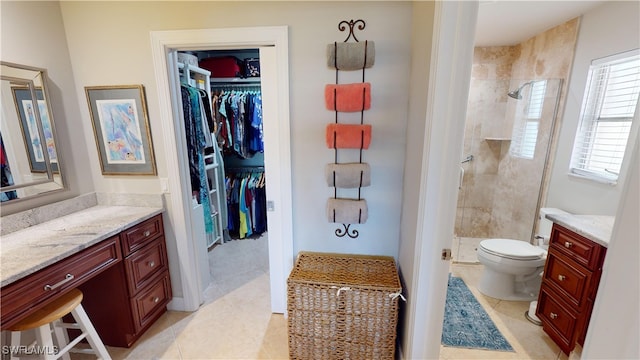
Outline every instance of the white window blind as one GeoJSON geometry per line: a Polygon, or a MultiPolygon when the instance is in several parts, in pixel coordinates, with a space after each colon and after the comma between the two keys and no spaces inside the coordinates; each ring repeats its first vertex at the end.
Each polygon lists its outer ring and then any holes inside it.
{"type": "Polygon", "coordinates": [[[577,132],[572,155],[570,173],[602,181],[616,183],[622,163],[634,115],[636,111],[640,92],[640,50],[632,51],[593,61],[590,67],[582,106],[580,123],[577,132]]]}
{"type": "Polygon", "coordinates": [[[528,95],[524,109],[524,115],[516,118],[512,135],[510,150],[510,155],[527,159],[533,159],[536,145],[539,125],[542,114],[547,81],[545,80],[531,82],[531,88],[528,95]]]}

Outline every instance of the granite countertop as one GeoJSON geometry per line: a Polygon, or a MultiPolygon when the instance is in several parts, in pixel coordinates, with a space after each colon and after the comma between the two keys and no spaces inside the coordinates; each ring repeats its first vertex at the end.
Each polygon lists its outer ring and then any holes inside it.
{"type": "Polygon", "coordinates": [[[7,285],[110,237],[119,233],[125,229],[163,212],[163,208],[153,207],[113,206],[98,205],[8,234],[0,237],[0,287],[7,285]]]}
{"type": "Polygon", "coordinates": [[[615,218],[614,216],[588,215],[556,214],[547,214],[546,218],[554,222],[605,247],[608,247],[615,218]]]}

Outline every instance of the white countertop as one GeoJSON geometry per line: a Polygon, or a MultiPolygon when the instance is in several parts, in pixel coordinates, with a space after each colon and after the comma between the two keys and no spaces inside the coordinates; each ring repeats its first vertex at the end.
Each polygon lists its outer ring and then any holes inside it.
{"type": "Polygon", "coordinates": [[[0,237],[0,287],[7,285],[110,237],[119,233],[125,229],[163,212],[163,208],[151,207],[113,206],[97,205],[80,211],[20,230],[0,237]]]}
{"type": "Polygon", "coordinates": [[[605,247],[608,247],[615,218],[614,216],[588,215],[556,214],[547,214],[546,218],[568,229],[593,241],[605,247]]]}

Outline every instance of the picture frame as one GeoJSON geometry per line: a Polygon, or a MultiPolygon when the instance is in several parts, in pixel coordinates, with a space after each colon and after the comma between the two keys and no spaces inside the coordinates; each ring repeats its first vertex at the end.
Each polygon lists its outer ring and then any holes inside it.
{"type": "Polygon", "coordinates": [[[157,175],[152,140],[149,123],[144,87],[140,85],[120,85],[116,86],[95,86],[85,87],[85,91],[101,166],[102,175],[157,175]]]}
{"type": "MultiPolygon", "coordinates": [[[[37,126],[33,106],[32,94],[29,88],[20,86],[21,87],[11,87],[11,89],[19,120],[20,127],[29,161],[29,165],[31,173],[44,173],[48,171],[43,152],[44,148],[37,126]]],[[[59,173],[59,167],[57,159],[57,155],[52,126],[47,104],[42,89],[38,87],[35,90],[39,112],[41,119],[43,134],[45,139],[44,143],[48,152],[52,173],[59,173]]]]}

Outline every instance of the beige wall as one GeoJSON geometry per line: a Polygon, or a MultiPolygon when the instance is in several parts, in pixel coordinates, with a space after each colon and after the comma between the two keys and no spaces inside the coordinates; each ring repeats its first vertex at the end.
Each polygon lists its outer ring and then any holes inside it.
{"type": "MultiPolygon", "coordinates": [[[[84,119],[80,114],[71,61],[68,50],[65,31],[58,2],[21,2],[3,1],[0,5],[0,60],[47,69],[48,74],[48,87],[58,139],[57,150],[64,163],[63,173],[69,190],[15,203],[2,205],[2,216],[94,191],[92,173],[86,170],[89,159],[83,124],[84,119]]],[[[12,109],[14,104],[8,104],[12,109]]]]}
{"type": "Polygon", "coordinates": [[[410,43],[410,3],[403,2],[350,2],[163,2],[60,2],[74,71],[89,159],[89,167],[97,192],[157,193],[161,191],[159,178],[174,176],[172,170],[167,168],[159,114],[156,86],[150,48],[150,31],[159,30],[266,26],[285,25],[289,27],[289,44],[292,166],[294,230],[294,251],[306,250],[397,255],[407,110],[410,43]],[[372,165],[372,186],[363,189],[362,194],[370,206],[368,223],[357,227],[360,236],[356,241],[334,237],[335,224],[326,222],[325,207],[326,199],[333,194],[323,178],[325,164],[333,161],[333,153],[324,143],[325,125],[334,120],[334,113],[324,109],[323,93],[325,84],[335,82],[335,72],[327,67],[325,53],[327,44],[347,38],[337,28],[340,20],[361,19],[366,21],[366,28],[357,34],[360,40],[374,40],[376,44],[376,64],[366,72],[366,80],[372,83],[372,107],[365,115],[365,121],[373,126],[372,146],[364,153],[364,160],[372,165]],[[84,86],[141,84],[145,86],[158,171],[158,177],[131,177],[103,176],[100,171],[83,92],[84,86]]]}

